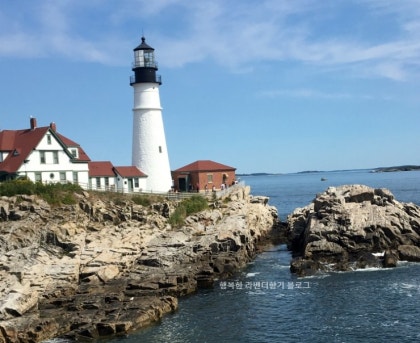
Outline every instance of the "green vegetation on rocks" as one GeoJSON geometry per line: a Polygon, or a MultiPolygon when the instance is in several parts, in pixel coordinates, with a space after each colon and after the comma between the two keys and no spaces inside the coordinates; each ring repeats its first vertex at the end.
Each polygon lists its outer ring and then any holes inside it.
{"type": "Polygon", "coordinates": [[[195,195],[191,197],[180,202],[174,212],[169,218],[169,223],[173,226],[178,227],[182,225],[185,221],[186,217],[193,214],[204,210],[208,208],[208,204],[207,199],[199,195],[195,195]]]}
{"type": "Polygon", "coordinates": [[[28,195],[37,195],[39,196],[50,204],[58,206],[63,204],[68,205],[77,203],[74,193],[81,193],[82,189],[80,186],[69,183],[64,184],[56,183],[43,184],[39,182],[35,183],[26,179],[20,179],[18,180],[13,180],[0,183],[0,195],[3,196],[28,195]]]}

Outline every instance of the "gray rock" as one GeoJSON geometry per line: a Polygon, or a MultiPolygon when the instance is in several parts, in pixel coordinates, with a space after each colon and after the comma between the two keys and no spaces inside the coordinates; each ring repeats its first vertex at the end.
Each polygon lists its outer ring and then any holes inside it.
{"type": "Polygon", "coordinates": [[[375,189],[361,185],[346,185],[348,186],[332,187],[316,197],[312,203],[304,208],[296,209],[288,218],[288,230],[287,234],[290,248],[295,256],[300,256],[302,261],[298,260],[292,263],[292,271],[303,274],[310,264],[311,270],[315,267],[322,269],[322,265],[329,265],[328,269],[337,270],[347,270],[382,265],[381,261],[372,254],[389,250],[394,252],[397,248],[399,256],[394,253],[388,252],[384,264],[388,266],[396,265],[398,260],[420,261],[420,207],[411,203],[407,204],[398,202],[389,190],[383,189],[375,189]],[[302,271],[297,267],[301,265],[302,271]]]}
{"type": "Polygon", "coordinates": [[[400,245],[398,248],[399,258],[402,260],[414,262],[420,262],[420,250],[419,246],[407,245],[400,245]]]}
{"type": "Polygon", "coordinates": [[[177,297],[192,293],[199,287],[212,287],[215,279],[230,275],[254,258],[260,245],[277,224],[277,211],[267,204],[268,199],[262,198],[257,202],[251,202],[250,187],[230,187],[220,208],[197,213],[186,220],[183,227],[172,228],[166,219],[174,207],[170,202],[145,208],[124,200],[117,203],[98,199],[94,194],[77,195],[79,205],[51,208],[35,197],[25,198],[25,206],[16,207],[17,198],[1,198],[0,203],[0,312],[0,342],[30,342],[41,341],[64,334],[74,340],[95,339],[130,332],[160,319],[164,314],[175,310],[177,306],[177,297]]]}

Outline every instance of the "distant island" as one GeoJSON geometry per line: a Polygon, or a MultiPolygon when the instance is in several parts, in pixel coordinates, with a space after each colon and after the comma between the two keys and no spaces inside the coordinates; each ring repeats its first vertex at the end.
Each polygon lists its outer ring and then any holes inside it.
{"type": "MultiPolygon", "coordinates": [[[[386,172],[412,171],[420,170],[420,165],[401,165],[403,166],[381,167],[370,169],[360,169],[361,170],[369,170],[373,173],[386,172]]],[[[359,169],[345,169],[346,170],[332,170],[328,171],[314,170],[309,170],[297,172],[291,174],[307,174],[311,173],[334,172],[341,172],[355,170],[359,169]]],[[[237,173],[236,176],[264,176],[277,175],[281,175],[284,173],[274,173],[260,172],[255,173],[237,173]]],[[[285,173],[288,174],[290,173],[285,173]]]]}
{"type": "Polygon", "coordinates": [[[372,172],[390,172],[407,171],[411,171],[420,170],[420,166],[416,165],[404,165],[402,166],[385,167],[381,167],[373,169],[372,172]]]}
{"type": "Polygon", "coordinates": [[[241,174],[237,173],[236,176],[262,176],[275,175],[279,175],[275,173],[270,173],[260,172],[258,173],[243,173],[241,174]]]}
{"type": "Polygon", "coordinates": [[[308,171],[303,171],[297,172],[297,174],[301,174],[314,173],[320,173],[325,171],[313,170],[306,170],[308,171]]]}

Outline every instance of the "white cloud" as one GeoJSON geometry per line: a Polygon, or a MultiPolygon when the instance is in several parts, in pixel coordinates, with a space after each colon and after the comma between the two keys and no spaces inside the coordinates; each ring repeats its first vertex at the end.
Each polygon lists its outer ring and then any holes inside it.
{"type": "Polygon", "coordinates": [[[419,76],[420,44],[420,0],[396,1],[390,0],[353,0],[364,10],[364,21],[374,18],[385,30],[395,29],[389,37],[384,34],[380,41],[368,36],[339,35],[318,23],[328,17],[329,23],[334,22],[335,11],[340,5],[311,0],[280,1],[272,0],[251,1],[214,0],[210,1],[165,0],[143,0],[121,1],[116,4],[101,0],[83,1],[56,1],[44,0],[27,6],[26,13],[15,16],[11,15],[16,9],[3,10],[0,16],[2,20],[0,38],[0,56],[24,56],[28,58],[44,56],[62,56],[66,58],[110,64],[127,64],[126,58],[119,55],[118,51],[126,51],[132,41],[131,32],[134,26],[139,32],[142,28],[153,37],[153,45],[159,45],[159,61],[169,67],[179,68],[189,63],[211,60],[233,71],[250,71],[259,63],[288,61],[315,65],[320,68],[350,70],[361,76],[382,77],[400,81],[419,76]],[[96,31],[90,23],[102,24],[96,31]],[[27,25],[25,19],[30,16],[31,27],[27,25]],[[387,25],[390,19],[393,25],[387,25]]]}

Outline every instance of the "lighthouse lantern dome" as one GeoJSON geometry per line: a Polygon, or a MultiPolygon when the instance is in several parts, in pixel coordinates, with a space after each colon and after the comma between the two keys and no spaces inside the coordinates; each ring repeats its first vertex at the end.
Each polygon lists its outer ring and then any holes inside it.
{"type": "Polygon", "coordinates": [[[134,49],[134,63],[133,67],[135,68],[138,67],[142,67],[153,68],[157,69],[157,64],[155,60],[154,52],[154,48],[150,47],[145,41],[145,36],[140,39],[142,40],[141,44],[134,49]]]}
{"type": "Polygon", "coordinates": [[[134,60],[132,70],[134,71],[134,75],[130,77],[130,84],[132,85],[138,83],[156,83],[160,84],[162,83],[160,75],[156,75],[156,71],[158,70],[158,65],[155,59],[154,52],[154,48],[150,47],[145,41],[145,37],[141,37],[141,44],[134,49],[134,60]]]}

